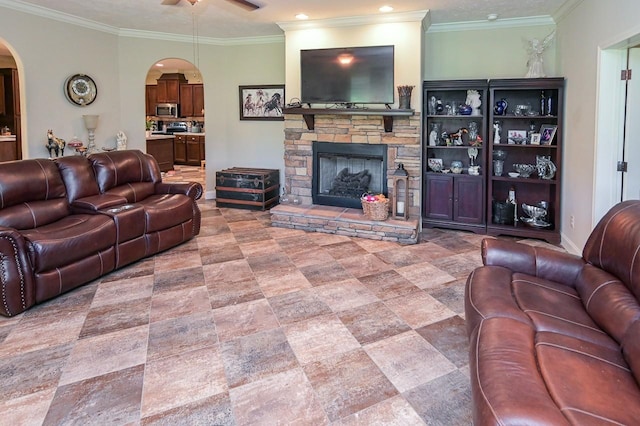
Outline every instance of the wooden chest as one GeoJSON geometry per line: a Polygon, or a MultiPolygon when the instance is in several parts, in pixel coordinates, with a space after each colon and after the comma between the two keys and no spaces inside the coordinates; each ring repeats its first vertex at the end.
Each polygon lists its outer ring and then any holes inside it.
{"type": "Polygon", "coordinates": [[[224,207],[247,208],[259,208],[263,210],[267,209],[278,203],[280,190],[278,169],[266,169],[235,167],[216,172],[216,202],[218,206],[224,207]]]}

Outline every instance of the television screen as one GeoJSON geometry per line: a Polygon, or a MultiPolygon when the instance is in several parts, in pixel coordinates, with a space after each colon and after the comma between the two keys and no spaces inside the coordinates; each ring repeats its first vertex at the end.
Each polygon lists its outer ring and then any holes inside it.
{"type": "Polygon", "coordinates": [[[389,104],[394,103],[394,46],[375,46],[371,47],[359,47],[301,50],[301,102],[306,103],[389,104]]]}

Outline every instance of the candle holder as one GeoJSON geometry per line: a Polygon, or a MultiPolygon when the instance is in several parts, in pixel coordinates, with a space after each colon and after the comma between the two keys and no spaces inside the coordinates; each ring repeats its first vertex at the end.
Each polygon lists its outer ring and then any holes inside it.
{"type": "Polygon", "coordinates": [[[400,163],[392,176],[392,180],[394,191],[394,201],[392,204],[392,218],[397,219],[408,220],[409,201],[408,186],[408,174],[402,163],[400,163]]]}
{"type": "Polygon", "coordinates": [[[84,124],[88,131],[88,136],[87,153],[91,153],[95,151],[95,130],[98,124],[99,115],[83,115],[84,124]]]}

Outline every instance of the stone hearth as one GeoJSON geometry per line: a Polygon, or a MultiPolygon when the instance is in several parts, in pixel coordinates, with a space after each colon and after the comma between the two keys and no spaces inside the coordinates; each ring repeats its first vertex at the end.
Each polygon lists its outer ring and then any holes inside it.
{"type": "MultiPolygon", "coordinates": [[[[301,206],[290,206],[296,208],[296,222],[306,214],[310,215],[309,223],[315,220],[312,198],[312,169],[313,165],[312,146],[314,141],[325,142],[371,144],[387,144],[387,169],[386,173],[388,196],[393,200],[394,192],[391,176],[399,164],[403,163],[409,175],[409,222],[400,221],[406,225],[415,223],[416,235],[421,212],[421,197],[420,186],[421,164],[420,129],[420,113],[408,117],[394,117],[392,132],[385,132],[384,128],[383,117],[379,115],[316,115],[314,131],[308,130],[302,115],[298,114],[285,114],[285,174],[284,183],[285,191],[299,200],[301,206]]],[[[272,221],[275,226],[283,226],[287,222],[273,218],[281,212],[282,206],[272,209],[272,221]]],[[[359,213],[360,221],[365,220],[361,210],[349,209],[359,213]]],[[[384,225],[391,221],[373,223],[384,225]]],[[[327,228],[322,225],[324,232],[331,232],[327,228]]],[[[395,233],[389,229],[389,236],[395,233]]],[[[384,232],[379,239],[385,239],[384,232]]],[[[355,229],[349,226],[345,229],[355,229]]]]}

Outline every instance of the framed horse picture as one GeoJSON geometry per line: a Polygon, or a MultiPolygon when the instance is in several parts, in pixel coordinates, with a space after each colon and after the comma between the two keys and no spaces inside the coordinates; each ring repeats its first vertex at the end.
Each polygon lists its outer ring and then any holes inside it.
{"type": "Polygon", "coordinates": [[[283,112],[284,100],[284,85],[257,85],[255,86],[239,86],[240,120],[284,120],[283,112]]]}

